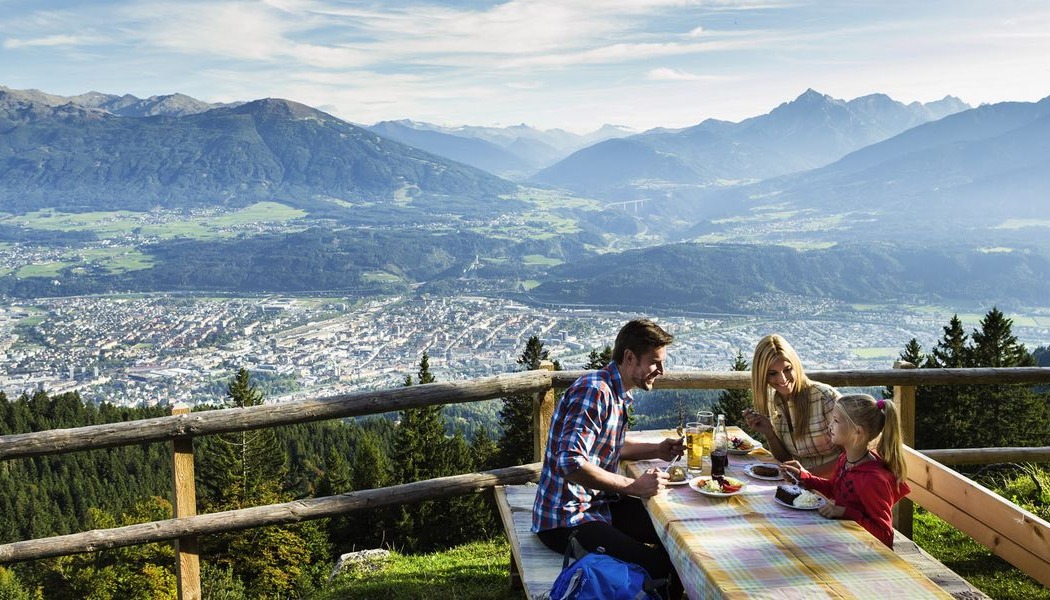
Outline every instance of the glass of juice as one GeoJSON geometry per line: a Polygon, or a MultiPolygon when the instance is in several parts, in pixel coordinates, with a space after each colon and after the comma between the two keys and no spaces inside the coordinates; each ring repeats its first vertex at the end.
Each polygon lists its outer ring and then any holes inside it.
{"type": "Polygon", "coordinates": [[[714,415],[712,411],[698,411],[697,416],[697,421],[699,425],[701,434],[700,437],[700,442],[702,449],[704,455],[710,456],[713,443],[714,415]]]}
{"type": "Polygon", "coordinates": [[[687,454],[687,468],[691,475],[699,474],[702,470],[702,457],[703,455],[702,432],[699,422],[690,422],[686,424],[685,430],[687,454]]]}

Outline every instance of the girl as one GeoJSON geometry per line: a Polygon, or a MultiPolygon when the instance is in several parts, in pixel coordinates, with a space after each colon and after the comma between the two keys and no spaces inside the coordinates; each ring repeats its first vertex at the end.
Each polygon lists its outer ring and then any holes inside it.
{"type": "Polygon", "coordinates": [[[802,487],[815,490],[831,500],[818,509],[821,515],[830,518],[846,518],[856,521],[892,549],[893,535],[891,509],[894,504],[909,493],[910,489],[905,482],[906,469],[898,411],[891,400],[877,400],[865,394],[843,396],[837,401],[832,414],[830,433],[832,441],[844,449],[830,478],[816,477],[795,460],[783,464],[783,469],[796,477],[802,487]],[[871,442],[881,434],[876,452],[870,448],[871,442]]]}
{"type": "Polygon", "coordinates": [[[830,416],[836,401],[841,395],[834,387],[811,380],[806,376],[797,352],[781,335],[773,334],[764,337],[756,344],[752,364],[752,389],[756,411],[746,410],[744,416],[748,427],[764,435],[775,458],[780,461],[796,460],[807,469],[820,476],[829,476],[834,468],[841,450],[831,439],[829,433],[830,416]]]}

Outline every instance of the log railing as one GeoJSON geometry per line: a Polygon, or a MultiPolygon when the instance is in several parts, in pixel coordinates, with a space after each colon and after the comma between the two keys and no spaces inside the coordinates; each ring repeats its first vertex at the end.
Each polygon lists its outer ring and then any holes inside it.
{"type": "MultiPolygon", "coordinates": [[[[340,395],[269,405],[178,414],[166,417],[77,428],[0,436],[0,460],[152,442],[172,442],[176,469],[185,462],[193,437],[396,411],[432,405],[479,401],[527,393],[534,396],[535,453],[538,460],[546,435],[556,390],[565,388],[586,371],[552,371],[543,369],[452,383],[436,383],[340,395]]],[[[196,536],[330,517],[363,509],[474,493],[499,485],[536,481],[540,465],[536,463],[338,495],[194,516],[186,475],[174,477],[174,506],[180,507],[174,519],[0,545],[0,564],[161,541],[178,541],[179,597],[185,599],[201,597],[195,560],[196,536]]],[[[909,480],[913,500],[971,536],[1042,583],[1050,586],[1050,524],[1002,499],[930,458],[939,456],[948,462],[1050,461],[1050,448],[999,448],[908,452],[909,480]]],[[[900,402],[906,443],[914,442],[915,385],[1024,384],[1050,384],[1050,368],[984,368],[980,369],[836,370],[808,372],[812,378],[839,387],[894,386],[895,398],[900,402]]],[[[657,389],[746,389],[751,385],[748,372],[685,371],[669,373],[657,380],[657,389]]]]}

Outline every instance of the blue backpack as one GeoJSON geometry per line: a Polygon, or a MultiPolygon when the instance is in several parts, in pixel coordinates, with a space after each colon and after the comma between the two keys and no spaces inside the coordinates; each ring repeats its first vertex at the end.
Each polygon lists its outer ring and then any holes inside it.
{"type": "Polygon", "coordinates": [[[637,564],[629,563],[608,555],[600,547],[598,552],[588,553],[577,540],[573,531],[565,552],[562,571],[556,579],[547,597],[551,600],[659,600],[660,596],[654,590],[666,584],[665,580],[652,580],[644,569],[637,564]]]}

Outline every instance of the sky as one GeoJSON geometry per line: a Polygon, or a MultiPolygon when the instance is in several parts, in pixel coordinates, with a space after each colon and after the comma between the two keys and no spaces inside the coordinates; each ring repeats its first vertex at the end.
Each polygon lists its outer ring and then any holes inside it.
{"type": "Polygon", "coordinates": [[[528,126],[585,133],[611,123],[640,131],[655,127],[681,128],[712,118],[735,121],[766,113],[810,88],[843,101],[878,92],[905,103],[934,101],[951,94],[972,105],[1010,101],[1035,101],[1050,95],[1050,3],[1045,0],[706,0],[458,0],[446,2],[405,0],[0,0],[0,86],[70,96],[92,91],[141,97],[181,93],[208,102],[246,101],[269,97],[291,99],[359,124],[404,118],[441,125],[528,126]]]}

